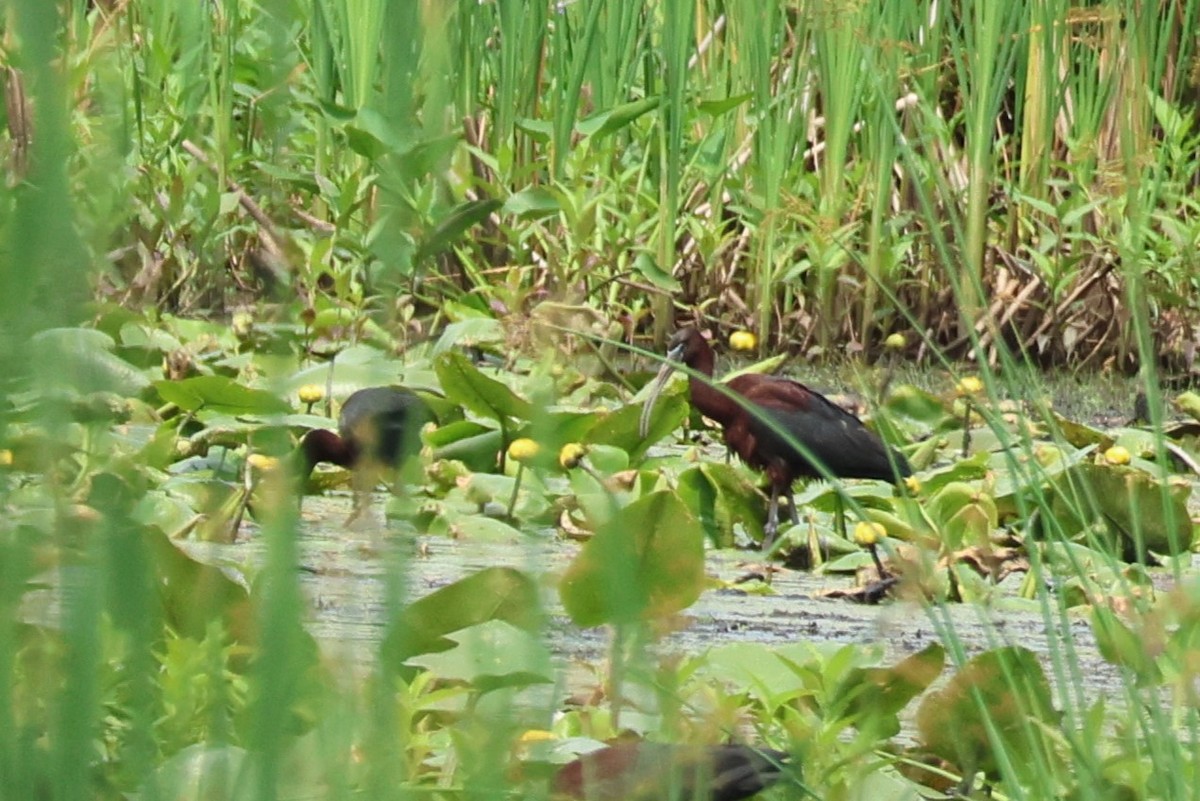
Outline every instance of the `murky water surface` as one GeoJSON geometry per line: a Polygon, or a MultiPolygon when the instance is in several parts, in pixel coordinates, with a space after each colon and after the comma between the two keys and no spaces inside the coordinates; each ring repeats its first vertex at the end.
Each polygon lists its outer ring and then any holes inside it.
{"type": "MultiPolygon", "coordinates": [[[[311,603],[310,629],[330,658],[350,669],[366,670],[373,661],[386,617],[385,571],[393,570],[405,576],[411,597],[419,597],[484,568],[501,565],[520,569],[540,580],[551,619],[545,637],[569,678],[592,675],[578,668],[602,664],[609,641],[604,629],[580,630],[563,613],[553,586],[580,546],[554,537],[511,544],[458,541],[437,537],[407,537],[380,523],[372,530],[346,530],[341,524],[350,507],[347,495],[307,498],[300,544],[303,586],[311,603]]],[[[914,604],[894,602],[869,607],[818,596],[823,589],[848,587],[852,579],[783,569],[773,577],[774,595],[747,594],[736,590],[709,590],[684,614],[678,629],[664,636],[658,647],[661,653],[699,654],[717,645],[740,642],[784,644],[800,641],[882,645],[886,662],[894,662],[938,640],[939,627],[950,626],[968,654],[1005,644],[1023,645],[1042,655],[1052,682],[1056,674],[1051,655],[1063,653],[1062,642],[1052,643],[1040,612],[962,603],[932,613],[914,604]]],[[[1115,668],[1099,656],[1089,625],[1082,616],[1072,619],[1065,632],[1078,659],[1078,671],[1064,673],[1065,683],[1088,699],[1121,696],[1122,683],[1115,668]]],[[[730,581],[763,567],[755,552],[709,551],[706,565],[710,575],[730,581]]],[[[250,531],[250,540],[230,548],[261,550],[261,544],[250,531]]]]}

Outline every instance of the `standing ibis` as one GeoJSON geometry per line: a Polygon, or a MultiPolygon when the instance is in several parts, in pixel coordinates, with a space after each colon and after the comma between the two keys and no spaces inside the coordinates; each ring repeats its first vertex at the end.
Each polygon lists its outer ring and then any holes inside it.
{"type": "Polygon", "coordinates": [[[354,509],[347,523],[354,522],[369,505],[369,494],[386,472],[397,468],[420,449],[419,433],[422,426],[433,417],[429,407],[417,394],[405,388],[388,386],[362,389],[350,395],[341,408],[337,433],[324,429],[313,429],[304,436],[298,450],[298,476],[304,482],[318,462],[329,462],[352,470],[352,486],[354,493],[354,509]]]}
{"type": "Polygon", "coordinates": [[[588,801],[656,801],[673,798],[689,801],[732,801],[749,797],[774,784],[782,777],[789,753],[737,744],[711,745],[684,745],[635,741],[610,745],[584,755],[562,767],[554,777],[553,788],[556,794],[588,801]]]}
{"type": "MultiPolygon", "coordinates": [[[[893,481],[911,474],[911,468],[903,456],[888,447],[857,418],[820,394],[793,380],[760,374],[742,374],[720,387],[693,374],[689,380],[690,401],[702,414],[722,424],[725,442],[747,464],[766,473],[770,484],[770,505],[762,549],[770,548],[778,529],[780,495],[787,495],[792,523],[799,523],[791,488],[795,480],[802,477],[866,478],[893,481]],[[814,465],[814,460],[824,466],[824,472],[814,465]]],[[[642,413],[641,432],[645,437],[653,406],[677,362],[710,379],[714,370],[714,352],[705,338],[693,327],[677,332],[671,339],[665,361],[654,382],[642,413]]]]}

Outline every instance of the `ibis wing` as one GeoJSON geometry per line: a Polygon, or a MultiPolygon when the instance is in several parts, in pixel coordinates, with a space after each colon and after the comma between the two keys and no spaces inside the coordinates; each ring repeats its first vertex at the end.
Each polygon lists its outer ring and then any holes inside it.
{"type": "Polygon", "coordinates": [[[420,449],[419,429],[432,417],[428,407],[420,397],[406,389],[395,387],[379,387],[361,390],[351,395],[343,406],[339,418],[339,431],[343,437],[353,437],[364,449],[366,456],[388,465],[393,465],[420,449]]]}
{"type": "Polygon", "coordinates": [[[804,385],[785,379],[755,382],[742,393],[746,399],[763,411],[767,419],[755,418],[749,422],[749,429],[758,440],[760,453],[767,461],[778,459],[788,463],[797,475],[819,476],[823,473],[815,467],[809,457],[821,462],[829,473],[845,478],[869,478],[892,481],[911,472],[903,456],[893,453],[894,468],[886,444],[856,417],[804,385]]]}

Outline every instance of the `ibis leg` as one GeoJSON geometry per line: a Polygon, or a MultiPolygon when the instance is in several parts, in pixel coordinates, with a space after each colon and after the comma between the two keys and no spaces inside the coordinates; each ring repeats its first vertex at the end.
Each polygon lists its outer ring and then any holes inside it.
{"type": "Polygon", "coordinates": [[[764,538],[761,547],[763,551],[769,550],[773,544],[778,528],[778,501],[779,493],[776,485],[772,482],[767,522],[764,528],[764,538]]]}

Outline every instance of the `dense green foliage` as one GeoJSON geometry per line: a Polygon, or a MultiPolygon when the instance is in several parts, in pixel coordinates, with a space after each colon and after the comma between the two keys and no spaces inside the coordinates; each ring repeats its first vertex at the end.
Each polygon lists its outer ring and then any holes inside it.
{"type": "MultiPolygon", "coordinates": [[[[917,2],[787,4],[746,0],[399,2],[379,0],[9,0],[0,27],[5,95],[0,206],[0,787],[14,798],[547,798],[549,775],[577,753],[620,735],[705,745],[735,739],[787,750],[797,759],[770,797],[908,797],[950,787],[1013,798],[1193,798],[1198,779],[1191,474],[1199,472],[1196,423],[1164,424],[1154,365],[1190,366],[1198,310],[1197,3],[917,2]],[[765,503],[756,474],[678,432],[703,429],[678,383],[638,437],[644,379],[628,353],[685,320],[757,330],[762,351],[797,342],[807,354],[859,353],[870,422],[915,465],[913,482],[814,483],[797,494],[804,513],[779,550],[855,587],[832,594],[912,610],[939,642],[882,645],[718,642],[699,653],[663,653],[658,637],[707,592],[706,551],[759,540],[765,503]],[[325,425],[353,388],[401,382],[424,393],[437,419],[389,508],[390,533],[366,544],[384,599],[373,615],[368,664],[347,667],[308,624],[317,605],[297,571],[336,571],[300,558],[314,521],[299,512],[285,461],[301,431],[325,425]],[[1055,414],[1023,360],[1143,369],[1150,424],[1095,426],[1055,414]],[[434,589],[422,582],[412,536],[428,547],[453,540],[511,544],[522,566],[490,565],[434,589]],[[1038,654],[989,625],[984,642],[960,637],[961,610],[1038,615],[1053,647],[1038,654]],[[605,626],[610,658],[581,682],[550,649],[548,631],[605,626]],[[904,357],[948,365],[975,357],[981,379],[919,389],[892,379],[904,357]],[[1078,614],[1115,677],[1110,695],[1084,686],[1078,614]],[[557,568],[540,561],[548,550],[571,557],[557,568]],[[859,543],[837,521],[844,505],[859,543]]],[[[715,591],[770,594],[770,583],[753,581],[715,591]]],[[[1177,408],[1200,419],[1200,399],[1183,394],[1177,408]]],[[[345,474],[320,470],[314,484],[334,487],[345,474]]],[[[773,372],[777,356],[746,368],[773,372]]]]}

